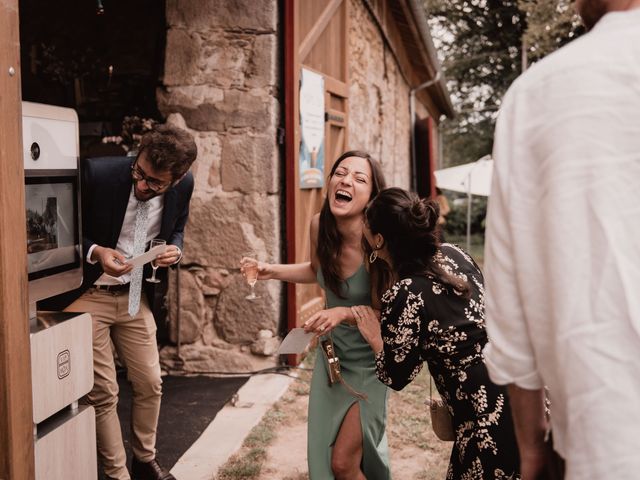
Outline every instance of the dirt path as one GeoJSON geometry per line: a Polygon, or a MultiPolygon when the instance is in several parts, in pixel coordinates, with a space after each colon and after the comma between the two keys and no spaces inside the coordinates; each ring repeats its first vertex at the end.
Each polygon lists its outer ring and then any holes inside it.
{"type": "Polygon", "coordinates": [[[287,412],[285,419],[279,426],[276,438],[269,446],[267,450],[267,457],[258,480],[272,480],[276,479],[289,480],[300,480],[307,479],[307,431],[306,415],[308,402],[308,395],[292,395],[291,388],[283,398],[282,408],[287,412]]]}

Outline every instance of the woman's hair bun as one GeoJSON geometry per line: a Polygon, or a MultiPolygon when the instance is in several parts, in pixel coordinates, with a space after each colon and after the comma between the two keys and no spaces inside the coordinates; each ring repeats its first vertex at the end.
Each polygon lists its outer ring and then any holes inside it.
{"type": "Polygon", "coordinates": [[[439,215],[439,206],[436,201],[425,199],[421,199],[416,196],[411,203],[410,212],[412,223],[415,228],[426,229],[430,231],[434,229],[439,215]]]}

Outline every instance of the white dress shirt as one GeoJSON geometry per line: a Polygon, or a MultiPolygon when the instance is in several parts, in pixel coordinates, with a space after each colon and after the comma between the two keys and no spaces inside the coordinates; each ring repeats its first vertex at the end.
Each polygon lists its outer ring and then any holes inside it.
{"type": "Polygon", "coordinates": [[[498,120],[494,148],[495,169],[489,205],[485,262],[487,328],[490,340],[484,352],[491,377],[497,384],[515,384],[528,390],[549,386],[554,447],[567,460],[567,480],[635,480],[640,478],[640,312],[640,8],[626,12],[609,13],[588,33],[535,65],[514,83],[505,97],[498,120]]]}
{"type": "MultiPolygon", "coordinates": [[[[135,196],[133,186],[132,186],[125,215],[116,248],[125,258],[131,258],[133,255],[133,249],[135,226],[136,210],[138,201],[135,196]]],[[[149,200],[148,224],[146,242],[148,243],[159,235],[161,227],[161,223],[164,203],[164,195],[159,195],[149,200]]],[[[113,285],[129,283],[131,274],[129,273],[116,277],[103,273],[94,284],[97,285],[113,285]]],[[[87,254],[87,261],[92,264],[97,262],[91,260],[91,254],[97,245],[92,245],[87,254]]]]}

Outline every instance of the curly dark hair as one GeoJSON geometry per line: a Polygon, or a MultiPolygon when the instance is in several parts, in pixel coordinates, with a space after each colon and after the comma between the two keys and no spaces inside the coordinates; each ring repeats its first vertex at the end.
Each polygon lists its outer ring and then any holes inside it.
{"type": "MultiPolygon", "coordinates": [[[[366,222],[373,235],[381,233],[391,258],[396,276],[402,278],[417,274],[424,274],[435,277],[439,281],[466,297],[470,294],[470,285],[460,278],[446,271],[438,260],[437,254],[440,248],[437,221],[439,217],[439,204],[434,200],[420,198],[415,194],[399,188],[390,188],[382,191],[371,201],[365,211],[366,222]]],[[[378,285],[378,291],[380,295],[392,285],[388,283],[378,285]]]]}
{"type": "MultiPolygon", "coordinates": [[[[345,298],[342,288],[343,279],[338,268],[343,239],[337,227],[336,220],[331,211],[329,200],[326,196],[320,213],[317,254],[326,286],[340,298],[345,298]]],[[[368,160],[372,173],[372,186],[371,199],[382,189],[385,188],[385,181],[380,164],[367,153],[362,151],[353,150],[345,152],[337,159],[333,165],[328,178],[333,177],[335,171],[342,161],[350,157],[358,157],[368,160]]]]}
{"type": "Polygon", "coordinates": [[[159,171],[170,171],[174,181],[179,179],[186,174],[190,167],[197,157],[197,147],[193,137],[189,132],[173,125],[164,124],[156,126],[142,137],[138,153],[138,157],[144,152],[153,169],[159,171]]]}

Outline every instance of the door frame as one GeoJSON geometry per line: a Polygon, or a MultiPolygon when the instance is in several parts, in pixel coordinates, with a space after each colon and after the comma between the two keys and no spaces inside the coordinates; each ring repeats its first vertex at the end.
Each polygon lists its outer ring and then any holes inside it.
{"type": "Polygon", "coordinates": [[[29,332],[26,232],[25,223],[24,174],[22,146],[20,51],[18,0],[2,0],[0,4],[0,383],[3,387],[0,391],[0,448],[0,478],[11,480],[32,480],[35,476],[30,347],[29,332]]]}

